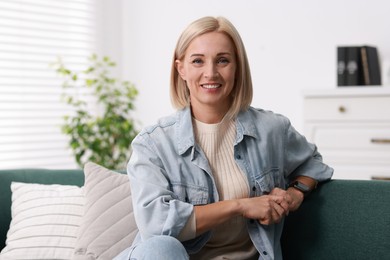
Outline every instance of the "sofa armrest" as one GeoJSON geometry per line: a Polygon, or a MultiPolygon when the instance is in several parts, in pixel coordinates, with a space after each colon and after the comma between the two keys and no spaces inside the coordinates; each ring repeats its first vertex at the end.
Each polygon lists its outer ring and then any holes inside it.
{"type": "Polygon", "coordinates": [[[291,213],[286,219],[282,239],[282,246],[284,260],[295,259],[314,259],[318,260],[325,259],[390,259],[390,181],[368,181],[347,180],[332,180],[322,185],[308,197],[305,200],[298,211],[291,213]]]}

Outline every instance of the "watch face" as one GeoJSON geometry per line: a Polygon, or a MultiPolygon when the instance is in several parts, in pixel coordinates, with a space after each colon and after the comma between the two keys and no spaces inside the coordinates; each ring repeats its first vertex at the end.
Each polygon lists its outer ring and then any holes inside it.
{"type": "Polygon", "coordinates": [[[304,193],[306,193],[310,191],[310,188],[306,185],[298,181],[297,180],[294,184],[294,187],[298,189],[304,193]]]}

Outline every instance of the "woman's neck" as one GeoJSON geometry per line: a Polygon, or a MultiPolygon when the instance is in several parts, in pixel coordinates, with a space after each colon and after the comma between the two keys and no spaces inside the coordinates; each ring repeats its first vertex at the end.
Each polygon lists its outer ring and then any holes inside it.
{"type": "Polygon", "coordinates": [[[195,119],[201,122],[209,124],[215,124],[221,122],[227,112],[227,109],[220,109],[213,107],[212,108],[208,107],[204,107],[201,109],[197,109],[193,107],[191,107],[192,115],[195,119]]]}

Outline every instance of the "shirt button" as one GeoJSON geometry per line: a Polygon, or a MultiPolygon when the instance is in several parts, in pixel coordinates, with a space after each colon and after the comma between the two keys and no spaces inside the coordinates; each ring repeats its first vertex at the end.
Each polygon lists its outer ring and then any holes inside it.
{"type": "Polygon", "coordinates": [[[236,159],[240,160],[241,159],[241,155],[237,154],[239,155],[236,155],[236,159]]]}
{"type": "Polygon", "coordinates": [[[261,252],[264,254],[262,255],[266,255],[269,254],[265,251],[261,252]]]}
{"type": "Polygon", "coordinates": [[[252,191],[256,191],[256,187],[254,185],[252,188],[252,191]]]}

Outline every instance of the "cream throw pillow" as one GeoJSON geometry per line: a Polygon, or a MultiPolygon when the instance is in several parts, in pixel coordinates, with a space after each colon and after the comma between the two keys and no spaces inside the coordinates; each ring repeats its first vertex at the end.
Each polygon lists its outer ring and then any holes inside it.
{"type": "Polygon", "coordinates": [[[12,196],[12,203],[11,210],[12,218],[7,235],[6,246],[2,251],[0,255],[0,259],[64,259],[71,259],[73,254],[79,227],[83,213],[84,196],[81,188],[76,186],[66,185],[48,185],[12,182],[11,186],[12,196]]]}
{"type": "Polygon", "coordinates": [[[86,164],[84,169],[85,179],[84,189],[85,193],[85,212],[80,229],[73,259],[78,260],[89,259],[87,260],[98,259],[112,259],[125,249],[131,246],[133,240],[137,232],[137,228],[134,220],[129,180],[127,175],[114,172],[107,169],[96,164],[90,162],[86,164]]]}

